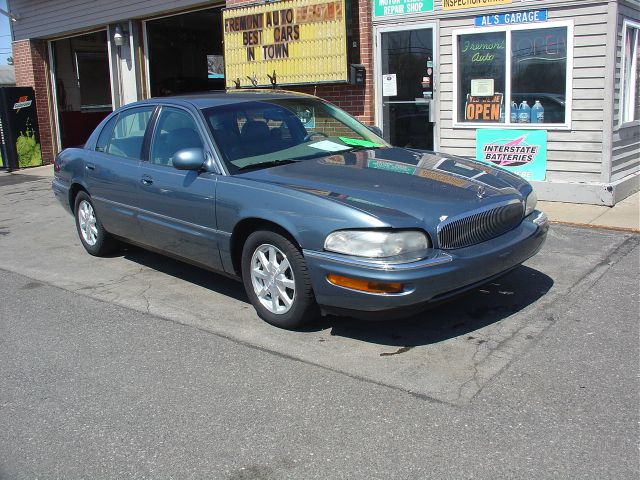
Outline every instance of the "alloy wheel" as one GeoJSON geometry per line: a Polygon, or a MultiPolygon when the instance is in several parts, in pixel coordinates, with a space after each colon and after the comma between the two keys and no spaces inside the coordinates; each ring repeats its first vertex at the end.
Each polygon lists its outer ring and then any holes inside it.
{"type": "Polygon", "coordinates": [[[83,200],[79,203],[77,212],[80,231],[84,241],[89,245],[92,246],[96,244],[98,237],[98,232],[96,222],[97,222],[94,210],[91,204],[87,200],[83,200]]]}
{"type": "Polygon", "coordinates": [[[274,314],[285,314],[291,309],[294,303],[296,290],[293,270],[286,256],[279,248],[269,244],[261,244],[254,252],[251,259],[251,281],[255,294],[262,305],[270,312],[274,314]]]}

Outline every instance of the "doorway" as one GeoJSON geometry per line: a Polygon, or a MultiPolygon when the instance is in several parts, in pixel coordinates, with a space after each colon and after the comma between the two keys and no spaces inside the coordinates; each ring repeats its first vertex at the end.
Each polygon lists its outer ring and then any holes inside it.
{"type": "Polygon", "coordinates": [[[107,33],[105,30],[50,42],[54,76],[54,88],[58,118],[57,124],[61,149],[83,145],[95,128],[113,109],[107,33]]]}
{"type": "Polygon", "coordinates": [[[433,84],[435,76],[434,27],[378,27],[377,32],[377,62],[379,66],[377,78],[377,92],[379,119],[385,140],[395,146],[434,150],[434,117],[433,84]]]}
{"type": "Polygon", "coordinates": [[[145,39],[148,67],[148,84],[150,95],[154,97],[212,90],[224,90],[224,73],[222,31],[222,16],[220,8],[212,8],[145,21],[145,39]]]}

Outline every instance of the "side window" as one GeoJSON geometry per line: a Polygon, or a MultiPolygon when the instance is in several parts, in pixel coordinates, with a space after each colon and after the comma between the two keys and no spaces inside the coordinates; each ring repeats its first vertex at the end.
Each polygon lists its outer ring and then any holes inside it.
{"type": "Polygon", "coordinates": [[[98,138],[96,145],[96,150],[102,152],[106,152],[109,141],[111,138],[112,131],[116,121],[119,115],[115,115],[106,123],[101,132],[98,138]]]}
{"type": "Polygon", "coordinates": [[[190,148],[203,148],[203,144],[193,117],[188,113],[179,109],[168,107],[163,107],[156,123],[155,129],[152,140],[150,163],[158,165],[172,166],[171,160],[175,153],[180,150],[190,148]]]}
{"type": "Polygon", "coordinates": [[[142,150],[145,132],[154,107],[144,107],[127,110],[119,115],[109,143],[106,151],[110,154],[132,159],[136,160],[140,160],[142,155],[142,150]]]}

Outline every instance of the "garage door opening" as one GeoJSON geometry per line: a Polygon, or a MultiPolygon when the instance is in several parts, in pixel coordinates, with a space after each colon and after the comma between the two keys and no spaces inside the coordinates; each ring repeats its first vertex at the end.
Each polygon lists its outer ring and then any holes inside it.
{"type": "Polygon", "coordinates": [[[146,31],[150,92],[153,97],[203,91],[224,89],[224,72],[222,42],[222,17],[220,8],[209,9],[152,20],[146,21],[146,31]]]}
{"type": "Polygon", "coordinates": [[[104,117],[112,111],[112,98],[107,38],[106,30],[94,33],[53,41],[51,43],[52,58],[55,76],[55,93],[58,115],[58,127],[60,135],[61,148],[83,145],[91,133],[104,117]]]}

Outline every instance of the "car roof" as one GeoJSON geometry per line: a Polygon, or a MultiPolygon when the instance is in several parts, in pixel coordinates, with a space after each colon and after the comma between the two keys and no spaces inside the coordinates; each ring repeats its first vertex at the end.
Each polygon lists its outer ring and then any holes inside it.
{"type": "Polygon", "coordinates": [[[162,97],[156,97],[135,103],[138,105],[163,103],[166,104],[189,104],[194,106],[199,109],[244,102],[282,99],[305,98],[317,98],[313,96],[301,93],[275,89],[271,90],[262,90],[240,89],[239,90],[217,91],[162,97]]]}

